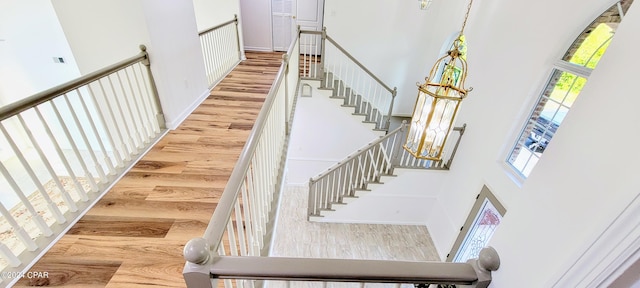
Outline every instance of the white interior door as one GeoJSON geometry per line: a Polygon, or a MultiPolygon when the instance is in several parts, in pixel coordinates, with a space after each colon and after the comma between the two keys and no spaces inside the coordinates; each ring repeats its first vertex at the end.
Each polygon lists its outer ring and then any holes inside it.
{"type": "Polygon", "coordinates": [[[324,0],[272,0],[273,49],[276,51],[286,51],[294,37],[296,37],[295,33],[298,25],[303,30],[322,31],[323,23],[324,0]]]}
{"type": "Polygon", "coordinates": [[[273,48],[276,51],[286,51],[290,45],[296,31],[295,12],[295,8],[296,0],[272,0],[272,26],[273,48]]]}
{"type": "Polygon", "coordinates": [[[297,23],[301,28],[303,30],[321,31],[323,26],[323,18],[324,0],[297,0],[296,11],[297,23]]]}

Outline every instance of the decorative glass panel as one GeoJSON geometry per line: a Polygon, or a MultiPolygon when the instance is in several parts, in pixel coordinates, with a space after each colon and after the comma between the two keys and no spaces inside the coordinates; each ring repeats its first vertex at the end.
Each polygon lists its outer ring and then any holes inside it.
{"type": "Polygon", "coordinates": [[[480,251],[489,244],[490,239],[496,230],[506,212],[506,210],[491,192],[487,186],[484,186],[478,195],[474,204],[452,248],[451,252],[447,257],[447,261],[452,262],[465,262],[470,259],[478,257],[480,251]]]}
{"type": "Polygon", "coordinates": [[[481,249],[486,247],[493,234],[500,223],[502,219],[502,217],[493,204],[488,199],[484,199],[482,207],[478,212],[471,228],[468,232],[459,250],[454,257],[453,262],[465,262],[470,259],[477,258],[481,249]]]}

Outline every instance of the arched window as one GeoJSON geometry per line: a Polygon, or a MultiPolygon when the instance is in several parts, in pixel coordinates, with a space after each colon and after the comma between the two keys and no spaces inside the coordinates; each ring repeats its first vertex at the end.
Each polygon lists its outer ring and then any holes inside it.
{"type": "Polygon", "coordinates": [[[623,0],[618,2],[603,13],[585,29],[569,48],[561,60],[556,63],[551,75],[517,141],[507,159],[508,163],[524,178],[528,176],[540,158],[570,109],[572,105],[579,95],[590,74],[596,66],[609,45],[617,27],[633,0],[623,0]]]}

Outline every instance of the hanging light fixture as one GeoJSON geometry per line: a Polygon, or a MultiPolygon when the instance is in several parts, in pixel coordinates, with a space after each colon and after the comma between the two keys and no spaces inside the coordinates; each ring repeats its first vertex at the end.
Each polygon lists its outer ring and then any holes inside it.
{"type": "Polygon", "coordinates": [[[466,48],[464,30],[472,4],[472,0],[469,3],[460,34],[453,43],[453,47],[448,51],[446,55],[437,60],[423,84],[418,84],[418,95],[404,148],[416,158],[431,160],[441,160],[446,141],[451,131],[461,102],[473,88],[465,89],[464,86],[467,75],[466,48]]]}

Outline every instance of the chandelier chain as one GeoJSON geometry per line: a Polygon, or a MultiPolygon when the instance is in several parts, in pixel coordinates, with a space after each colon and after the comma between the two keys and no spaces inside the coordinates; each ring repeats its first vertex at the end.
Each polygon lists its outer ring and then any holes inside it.
{"type": "Polygon", "coordinates": [[[460,35],[463,35],[465,27],[466,27],[467,20],[469,16],[473,1],[474,0],[470,0],[468,5],[466,13],[464,19],[462,27],[460,33],[460,35]]]}

